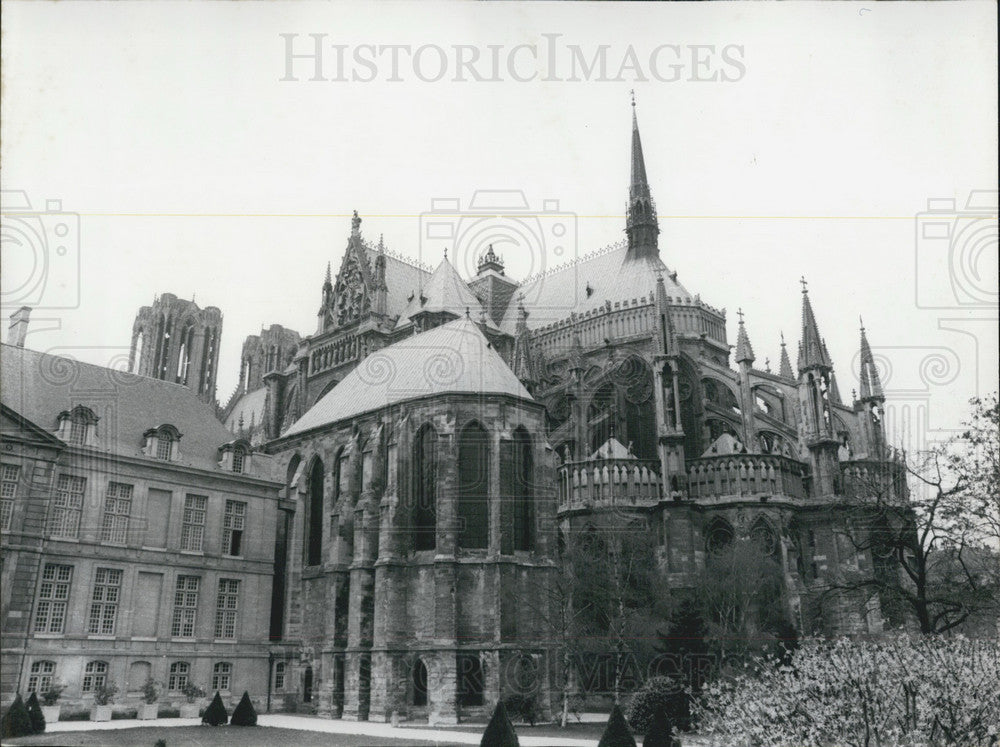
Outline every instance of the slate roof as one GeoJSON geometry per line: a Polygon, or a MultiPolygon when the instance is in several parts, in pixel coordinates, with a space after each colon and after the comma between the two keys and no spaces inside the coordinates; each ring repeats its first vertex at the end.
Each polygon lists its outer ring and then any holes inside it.
{"type": "Polygon", "coordinates": [[[216,418],[212,406],[202,402],[187,387],[74,360],[69,358],[2,344],[0,350],[2,373],[0,380],[0,396],[5,404],[25,418],[52,432],[56,431],[58,415],[78,405],[89,407],[98,417],[96,451],[131,457],[143,457],[144,432],[164,424],[174,425],[181,434],[180,458],[172,463],[207,469],[217,469],[219,446],[232,440],[232,436],[216,418]]]}
{"type": "Polygon", "coordinates": [[[531,401],[531,396],[500,356],[491,346],[476,324],[464,317],[398,342],[371,354],[287,430],[282,436],[294,435],[419,397],[448,393],[505,394],[531,401]]]}
{"type": "MultiPolygon", "coordinates": [[[[420,287],[432,275],[428,271],[386,253],[386,282],[387,288],[386,309],[388,316],[395,316],[402,313],[408,306],[411,293],[418,297],[420,287]]],[[[364,246],[370,267],[374,268],[375,260],[378,255],[377,249],[366,244],[364,246]]]]}
{"type": "Polygon", "coordinates": [[[500,327],[502,331],[514,335],[518,318],[518,299],[523,294],[525,308],[529,311],[528,328],[535,329],[569,317],[571,313],[581,314],[604,305],[608,301],[613,302],[654,296],[658,272],[663,273],[667,298],[673,300],[679,297],[691,301],[694,297],[687,289],[670,277],[670,271],[658,256],[626,260],[627,246],[621,247],[574,263],[527,282],[517,289],[508,306],[500,327]]]}
{"type": "MultiPolygon", "coordinates": [[[[396,323],[396,329],[410,322],[413,316],[421,312],[449,312],[461,317],[465,316],[467,310],[473,320],[479,320],[483,311],[481,303],[449,261],[445,257],[430,277],[425,281],[422,289],[416,291],[396,323]]],[[[496,327],[488,316],[487,324],[492,327],[496,327]]]]}
{"type": "Polygon", "coordinates": [[[261,387],[255,390],[244,393],[232,408],[224,426],[233,433],[237,433],[240,419],[242,414],[244,428],[248,430],[253,426],[259,426],[264,419],[267,391],[267,387],[261,387]]]}

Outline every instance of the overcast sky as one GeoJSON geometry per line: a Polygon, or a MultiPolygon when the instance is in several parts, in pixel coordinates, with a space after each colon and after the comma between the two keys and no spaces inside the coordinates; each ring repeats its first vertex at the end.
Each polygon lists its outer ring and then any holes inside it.
{"type": "MultiPolygon", "coordinates": [[[[577,218],[566,253],[556,258],[551,247],[505,246],[508,274],[517,277],[623,238],[630,128],[629,89],[635,89],[650,184],[660,212],[661,255],[688,289],[729,312],[729,336],[735,342],[736,309],[742,306],[758,360],[777,366],[780,330],[794,347],[799,338],[800,276],[804,274],[846,398],[854,385],[860,313],[877,354],[886,357],[890,405],[932,438],[957,425],[969,396],[997,388],[996,195],[978,195],[992,221],[948,212],[926,232],[915,220],[931,198],[953,199],[962,214],[971,191],[997,189],[996,7],[995,3],[679,4],[428,4],[76,3],[4,3],[2,173],[4,190],[25,190],[50,248],[47,276],[13,230],[4,229],[4,315],[23,302],[36,306],[28,346],[121,365],[137,309],[165,291],[222,308],[225,320],[218,397],[225,402],[236,383],[242,339],[273,322],[312,334],[327,260],[339,264],[356,208],[366,237],[436,266],[447,241],[422,241],[420,217],[437,198],[459,198],[464,208],[477,189],[522,189],[533,210],[552,200],[577,218]],[[70,225],[66,253],[56,255],[58,225],[70,225]],[[80,219],[53,216],[51,199],[80,219]],[[319,42],[322,60],[288,57],[313,52],[319,42]],[[939,223],[951,226],[952,239],[941,238],[939,223]]],[[[468,271],[471,248],[451,246],[458,268],[468,271]]]]}

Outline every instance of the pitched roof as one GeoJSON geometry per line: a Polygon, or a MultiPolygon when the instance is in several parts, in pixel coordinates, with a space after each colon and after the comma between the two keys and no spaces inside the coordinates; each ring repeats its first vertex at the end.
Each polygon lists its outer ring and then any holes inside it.
{"type": "MultiPolygon", "coordinates": [[[[386,312],[390,317],[401,314],[408,306],[411,293],[419,297],[421,284],[426,284],[431,274],[426,270],[390,254],[385,253],[386,269],[386,312]]],[[[375,260],[378,255],[378,249],[367,244],[363,244],[370,267],[374,267],[375,260]]]]}
{"type": "Polygon", "coordinates": [[[371,354],[287,430],[285,436],[293,435],[338,422],[394,404],[429,395],[451,393],[505,394],[529,400],[531,396],[487,340],[475,323],[463,317],[420,334],[412,336],[371,354]]]}
{"type": "Polygon", "coordinates": [[[233,437],[216,418],[213,407],[203,402],[187,387],[28,349],[2,344],[0,348],[1,375],[0,394],[4,403],[24,417],[44,428],[55,430],[59,414],[81,404],[89,408],[100,418],[97,427],[97,450],[118,455],[135,457],[142,456],[145,432],[163,424],[174,425],[182,435],[178,463],[206,469],[217,468],[217,448],[233,437]]]}
{"type": "Polygon", "coordinates": [[[263,421],[265,410],[267,387],[260,388],[244,393],[232,407],[225,423],[226,427],[233,433],[237,433],[242,415],[244,429],[248,430],[253,426],[259,426],[263,421]]]}
{"type": "MultiPolygon", "coordinates": [[[[421,312],[449,312],[459,317],[465,316],[467,310],[472,319],[479,319],[483,311],[481,303],[448,260],[444,258],[429,279],[425,280],[422,289],[417,289],[396,323],[397,329],[410,322],[413,316],[421,312]]],[[[494,326],[492,320],[487,317],[487,324],[494,326]]]]}
{"type": "Polygon", "coordinates": [[[635,299],[645,296],[650,299],[654,297],[658,273],[663,273],[667,300],[678,298],[692,299],[694,295],[671,277],[669,270],[659,257],[626,258],[627,247],[623,246],[586,258],[526,282],[516,292],[509,303],[500,328],[510,334],[515,334],[518,317],[518,300],[523,294],[525,307],[529,312],[528,327],[535,329],[566,318],[573,313],[581,314],[602,306],[608,301],[614,302],[635,299]]]}
{"type": "Polygon", "coordinates": [[[590,460],[604,459],[625,459],[636,460],[637,458],[630,450],[614,437],[611,437],[594,452],[589,457],[590,460]]]}

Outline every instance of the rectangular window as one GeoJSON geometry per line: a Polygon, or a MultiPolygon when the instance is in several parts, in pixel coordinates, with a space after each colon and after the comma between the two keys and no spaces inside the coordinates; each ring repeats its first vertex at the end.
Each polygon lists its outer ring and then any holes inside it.
{"type": "Polygon", "coordinates": [[[207,498],[203,496],[189,495],[186,498],[182,521],[181,550],[202,551],[203,547],[204,531],[206,516],[207,498]]]}
{"type": "Polygon", "coordinates": [[[225,508],[224,519],[223,553],[230,556],[242,556],[243,543],[242,543],[245,527],[246,503],[227,499],[225,508]]]}
{"type": "Polygon", "coordinates": [[[55,670],[55,663],[51,661],[37,661],[32,664],[27,689],[28,693],[44,693],[50,689],[53,683],[55,670]]]}
{"type": "Polygon", "coordinates": [[[236,639],[239,588],[240,582],[234,579],[220,579],[218,590],[215,629],[215,639],[236,639]]]}
{"type": "Polygon", "coordinates": [[[115,630],[115,623],[120,595],[122,576],[122,570],[97,567],[88,622],[88,633],[98,635],[113,635],[115,630]]]}
{"type": "Polygon", "coordinates": [[[172,692],[177,692],[181,691],[188,685],[190,670],[190,664],[187,662],[175,662],[170,665],[168,683],[168,690],[172,692]]]}
{"type": "Polygon", "coordinates": [[[285,686],[285,672],[286,666],[284,662],[278,662],[275,664],[274,677],[274,689],[278,691],[283,690],[285,686]]]}
{"type": "Polygon", "coordinates": [[[166,437],[161,436],[157,437],[156,454],[156,458],[162,460],[170,460],[171,456],[172,440],[166,437]]]}
{"type": "Polygon", "coordinates": [[[64,474],[59,476],[56,495],[53,506],[49,524],[49,534],[53,537],[74,539],[78,537],[80,521],[86,483],[86,478],[64,474]]]}
{"type": "Polygon", "coordinates": [[[113,482],[109,482],[106,493],[102,531],[102,542],[107,544],[124,545],[127,541],[129,521],[132,505],[133,486],[128,484],[113,482]]]}
{"type": "Polygon", "coordinates": [[[219,662],[214,665],[212,680],[212,690],[219,691],[229,691],[232,671],[232,665],[227,662],[219,662]]]}
{"type": "Polygon", "coordinates": [[[34,632],[39,633],[63,633],[73,571],[73,567],[68,565],[45,564],[42,574],[42,582],[40,586],[36,611],[34,632]]]}
{"type": "Polygon", "coordinates": [[[200,578],[193,576],[178,576],[176,585],[171,633],[172,637],[180,637],[187,638],[194,637],[195,626],[199,592],[200,578]]]}
{"type": "Polygon", "coordinates": [[[19,467],[16,465],[2,464],[2,481],[0,489],[0,529],[7,530],[10,528],[17,491],[19,467]]]}

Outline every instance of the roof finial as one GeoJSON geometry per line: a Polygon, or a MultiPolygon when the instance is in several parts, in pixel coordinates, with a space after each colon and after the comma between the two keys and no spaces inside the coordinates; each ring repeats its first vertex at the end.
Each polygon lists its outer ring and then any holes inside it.
{"type": "Polygon", "coordinates": [[[634,109],[636,105],[636,103],[635,93],[634,89],[630,89],[631,105],[634,109]]]}
{"type": "Polygon", "coordinates": [[[360,227],[362,221],[358,214],[357,210],[354,210],[352,220],[352,234],[359,235],[360,227]]]}
{"type": "Polygon", "coordinates": [[[470,308],[467,306],[466,305],[465,312],[466,318],[470,318],[470,308]]]}
{"type": "Polygon", "coordinates": [[[448,248],[446,247],[445,246],[443,254],[444,256],[444,260],[447,261],[448,257],[448,248]]]}
{"type": "Polygon", "coordinates": [[[804,275],[800,277],[800,281],[799,281],[802,286],[802,293],[805,294],[807,293],[807,282],[804,276],[804,275]]]}
{"type": "Polygon", "coordinates": [[[743,326],[744,320],[744,314],[741,307],[739,307],[737,313],[737,314],[739,318],[739,324],[743,326]]]}
{"type": "Polygon", "coordinates": [[[860,330],[863,334],[865,331],[865,327],[863,322],[863,318],[860,314],[859,317],[860,330]]]}

